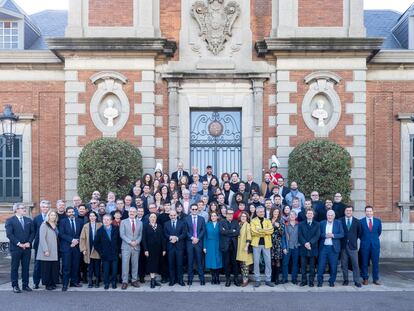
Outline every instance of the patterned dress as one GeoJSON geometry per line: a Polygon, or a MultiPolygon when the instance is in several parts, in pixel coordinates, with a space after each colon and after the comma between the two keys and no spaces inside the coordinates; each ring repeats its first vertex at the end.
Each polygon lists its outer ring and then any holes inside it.
{"type": "Polygon", "coordinates": [[[281,260],[283,255],[281,243],[283,234],[284,234],[284,226],[282,222],[283,221],[278,221],[279,225],[279,227],[274,226],[276,223],[273,224],[274,231],[272,235],[272,240],[271,257],[272,261],[279,261],[281,260]]]}

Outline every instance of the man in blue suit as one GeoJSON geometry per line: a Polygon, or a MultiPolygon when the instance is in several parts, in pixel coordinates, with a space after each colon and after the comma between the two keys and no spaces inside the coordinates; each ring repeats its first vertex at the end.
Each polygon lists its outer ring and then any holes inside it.
{"type": "Polygon", "coordinates": [[[200,285],[204,286],[205,284],[203,264],[202,260],[203,240],[205,232],[205,222],[204,218],[198,215],[198,209],[197,204],[191,204],[191,214],[185,220],[187,228],[187,245],[188,267],[188,285],[192,285],[193,275],[193,267],[194,255],[197,263],[197,268],[200,280],[200,285]]]}
{"type": "Polygon", "coordinates": [[[366,206],[365,211],[366,217],[361,219],[361,223],[362,231],[360,240],[361,265],[361,273],[363,280],[363,285],[368,285],[368,277],[369,279],[368,268],[369,261],[371,258],[372,266],[372,273],[373,283],[376,285],[382,285],[379,281],[379,267],[380,245],[380,240],[379,238],[382,232],[382,224],[380,219],[372,217],[374,213],[372,206],[366,206]]]}
{"type": "Polygon", "coordinates": [[[164,227],[164,236],[167,241],[167,246],[168,262],[170,278],[169,286],[173,286],[176,282],[181,286],[185,286],[183,279],[183,260],[186,237],[187,237],[187,227],[185,223],[177,219],[177,214],[175,210],[171,210],[169,214],[170,221],[165,222],[164,227]]]}
{"type": "Polygon", "coordinates": [[[344,236],[343,228],[341,222],[335,219],[335,212],[332,210],[328,210],[326,215],[328,220],[323,220],[320,224],[320,250],[318,268],[318,277],[317,275],[318,283],[317,287],[322,287],[323,281],[323,276],[325,269],[327,260],[329,264],[330,270],[329,286],[333,288],[336,280],[337,270],[337,266],[340,250],[341,252],[341,240],[344,236]]]}
{"type": "Polygon", "coordinates": [[[24,215],[26,212],[26,206],[22,203],[15,203],[13,207],[13,212],[16,214],[7,220],[5,225],[7,238],[9,239],[10,243],[9,245],[11,257],[11,280],[14,293],[21,293],[18,283],[18,271],[20,264],[22,267],[22,289],[25,291],[33,291],[28,285],[29,281],[29,267],[31,255],[31,249],[34,238],[34,229],[32,220],[24,215]]]}
{"type": "Polygon", "coordinates": [[[33,272],[33,279],[34,287],[35,289],[39,289],[39,285],[41,278],[41,265],[39,260],[36,260],[36,258],[39,242],[39,232],[41,224],[46,220],[46,217],[50,207],[50,202],[45,200],[42,200],[39,205],[40,210],[40,214],[36,216],[33,220],[35,234],[35,238],[33,243],[33,247],[35,251],[35,258],[33,272]]]}
{"type": "Polygon", "coordinates": [[[75,287],[82,287],[79,283],[79,269],[80,259],[79,240],[81,231],[84,224],[81,220],[75,217],[74,207],[67,207],[66,211],[67,217],[62,220],[59,225],[60,251],[62,255],[63,283],[62,291],[67,291],[70,280],[70,286],[75,287]]]}

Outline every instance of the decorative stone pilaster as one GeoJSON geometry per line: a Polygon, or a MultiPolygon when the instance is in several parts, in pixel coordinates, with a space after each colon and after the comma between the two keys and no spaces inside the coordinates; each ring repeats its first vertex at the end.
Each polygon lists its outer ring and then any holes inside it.
{"type": "Polygon", "coordinates": [[[177,165],[178,161],[180,161],[179,156],[179,134],[179,125],[178,92],[180,85],[179,80],[175,79],[167,79],[168,85],[169,122],[169,167],[172,171],[177,165]]]}
{"type": "Polygon", "coordinates": [[[78,141],[79,136],[84,136],[86,133],[86,129],[85,125],[79,125],[79,116],[86,113],[86,103],[79,103],[78,97],[80,93],[85,92],[85,82],[78,82],[78,72],[74,70],[67,70],[65,73],[65,200],[70,202],[77,193],[77,180],[78,158],[82,148],[79,146],[78,141]]]}
{"type": "MultiPolygon", "coordinates": [[[[263,151],[263,97],[264,83],[265,79],[261,78],[252,79],[252,83],[254,106],[254,114],[253,127],[254,131],[252,137],[252,142],[253,150],[259,151],[263,151]]],[[[262,170],[263,156],[263,152],[258,152],[252,159],[254,158],[254,162],[252,163],[253,171],[253,175],[255,179],[260,181],[262,178],[262,170]]]]}
{"type": "Polygon", "coordinates": [[[353,115],[353,124],[345,126],[345,135],[353,137],[353,146],[347,148],[347,149],[353,159],[351,177],[353,181],[353,189],[351,193],[351,199],[354,203],[355,209],[357,211],[363,211],[366,204],[366,111],[366,70],[357,70],[353,72],[354,80],[346,83],[346,92],[352,92],[354,95],[353,103],[346,103],[346,113],[353,115]]]}
{"type": "Polygon", "coordinates": [[[290,93],[297,93],[297,83],[290,81],[290,71],[277,71],[276,79],[277,93],[276,98],[277,118],[276,122],[277,126],[277,156],[281,164],[279,171],[283,176],[288,176],[288,161],[290,153],[293,149],[290,144],[290,137],[297,136],[297,125],[290,125],[290,116],[297,114],[297,103],[290,103],[290,93]]]}
{"type": "Polygon", "coordinates": [[[155,168],[155,75],[154,71],[142,71],[142,81],[134,84],[134,91],[141,94],[142,103],[135,104],[135,114],[141,115],[142,119],[142,124],[134,127],[134,135],[142,137],[142,145],[140,149],[143,159],[143,168],[145,172],[153,172],[155,168]]]}

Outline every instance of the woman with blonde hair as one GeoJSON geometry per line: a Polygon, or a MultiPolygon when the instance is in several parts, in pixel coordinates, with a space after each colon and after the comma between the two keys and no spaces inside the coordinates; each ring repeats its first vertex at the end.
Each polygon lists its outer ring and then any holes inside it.
{"type": "Polygon", "coordinates": [[[251,234],[251,230],[249,222],[250,218],[248,212],[244,211],[240,213],[239,217],[240,233],[238,239],[238,243],[236,260],[241,262],[241,272],[243,280],[242,287],[247,287],[249,280],[248,278],[249,274],[249,267],[253,262],[253,255],[251,250],[250,245],[252,239],[251,234]]]}
{"type": "Polygon", "coordinates": [[[36,260],[39,260],[41,265],[41,276],[43,284],[46,286],[46,290],[52,290],[56,289],[56,285],[59,279],[59,272],[58,249],[58,226],[57,228],[58,215],[56,211],[50,210],[47,215],[47,220],[42,223],[39,230],[39,246],[36,258],[36,260]]]}

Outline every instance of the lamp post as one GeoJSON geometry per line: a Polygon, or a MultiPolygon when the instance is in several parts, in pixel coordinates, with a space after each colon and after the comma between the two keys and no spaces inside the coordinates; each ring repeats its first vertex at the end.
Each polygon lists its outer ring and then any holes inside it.
{"type": "Polygon", "coordinates": [[[6,105],[5,104],[3,113],[0,116],[0,120],[2,128],[3,134],[1,135],[5,138],[5,143],[0,146],[0,150],[5,145],[10,149],[12,146],[14,142],[16,127],[16,123],[19,119],[19,117],[13,113],[11,105],[6,105]]]}

